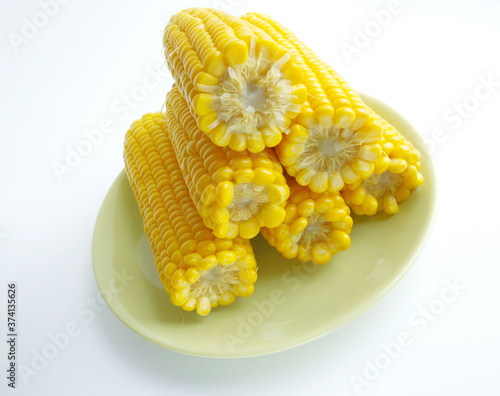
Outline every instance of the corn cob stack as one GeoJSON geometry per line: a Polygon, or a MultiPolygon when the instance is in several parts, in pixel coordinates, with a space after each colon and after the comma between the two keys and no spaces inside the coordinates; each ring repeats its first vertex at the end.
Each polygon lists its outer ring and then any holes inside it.
{"type": "Polygon", "coordinates": [[[276,149],[280,161],[287,171],[300,185],[307,186],[314,192],[337,191],[348,185],[367,179],[372,175],[375,161],[381,156],[382,150],[379,143],[381,139],[382,127],[376,116],[369,111],[358,95],[345,81],[287,29],[264,14],[250,13],[241,17],[258,29],[262,29],[277,42],[294,53],[297,64],[302,68],[304,75],[303,82],[308,92],[308,100],[299,114],[290,127],[290,131],[276,149]]]}
{"type": "Polygon", "coordinates": [[[188,105],[175,85],[167,96],[167,124],[173,147],[192,199],[196,204],[198,211],[207,227],[213,230],[215,237],[232,239],[238,236],[247,239],[256,237],[262,225],[273,229],[283,223],[285,216],[284,206],[290,191],[283,175],[283,170],[270,148],[255,154],[247,151],[239,152],[215,146],[199,128],[189,110],[188,105]]]}
{"type": "Polygon", "coordinates": [[[285,257],[325,264],[336,254],[350,247],[351,213],[372,215],[382,210],[390,214],[397,213],[399,206],[423,180],[420,170],[420,153],[394,127],[365,105],[356,92],[334,71],[288,30],[265,14],[250,13],[238,18],[213,9],[190,8],[173,15],[164,32],[164,47],[168,65],[176,82],[166,97],[166,113],[147,114],[133,124],[126,136],[124,156],[127,174],[139,206],[160,278],[175,305],[206,316],[214,306],[231,304],[237,296],[249,296],[254,290],[257,266],[249,240],[259,233],[285,257]]]}
{"type": "Polygon", "coordinates": [[[348,248],[350,244],[349,234],[353,224],[352,218],[349,216],[350,210],[338,192],[330,192],[316,193],[290,179],[291,194],[286,206],[286,216],[284,224],[274,229],[262,229],[262,234],[271,245],[275,247],[286,258],[297,258],[302,261],[312,261],[320,265],[329,262],[333,255],[348,248]]]}
{"type": "Polygon", "coordinates": [[[168,66],[200,129],[208,134],[213,143],[222,147],[229,145],[235,151],[246,150],[255,153],[262,151],[266,147],[275,147],[281,140],[282,134],[287,132],[291,121],[297,116],[306,97],[306,88],[301,84],[302,70],[294,61],[292,53],[274,40],[265,31],[254,29],[246,21],[217,10],[196,8],[190,8],[175,14],[166,27],[163,41],[168,66]]]}
{"type": "Polygon", "coordinates": [[[423,183],[423,177],[419,172],[421,166],[420,161],[420,154],[409,141],[390,124],[381,118],[383,129],[383,136],[381,143],[383,154],[375,163],[374,173],[371,177],[348,186],[342,191],[342,195],[355,214],[362,215],[373,215],[382,210],[389,214],[394,214],[398,212],[400,203],[406,200],[412,191],[423,183]]]}
{"type": "Polygon", "coordinates": [[[147,236],[153,251],[159,276],[174,305],[179,306],[188,311],[195,310],[201,315],[207,315],[214,306],[231,304],[237,296],[249,296],[253,291],[256,278],[256,262],[250,242],[239,237],[232,240],[216,238],[203,223],[190,197],[168,135],[165,117],[163,113],[145,114],[141,119],[134,122],[126,135],[124,155],[127,175],[138,203],[147,236]]]}

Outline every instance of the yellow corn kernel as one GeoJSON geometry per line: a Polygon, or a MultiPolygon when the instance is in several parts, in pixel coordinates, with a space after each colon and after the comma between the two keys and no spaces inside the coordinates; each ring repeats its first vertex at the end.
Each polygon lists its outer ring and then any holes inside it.
{"type": "Polygon", "coordinates": [[[254,174],[253,169],[243,169],[239,170],[234,171],[234,178],[236,182],[240,184],[252,182],[254,178],[254,174]]]}
{"type": "Polygon", "coordinates": [[[209,207],[214,203],[216,199],[216,195],[215,194],[216,188],[214,184],[209,184],[209,185],[205,187],[201,196],[201,201],[203,205],[209,207]]]}
{"type": "Polygon", "coordinates": [[[185,277],[185,270],[179,269],[173,275],[171,281],[172,287],[173,287],[177,289],[183,289],[186,285],[187,283],[185,277]]]}
{"type": "Polygon", "coordinates": [[[213,227],[213,235],[218,238],[223,238],[227,237],[229,230],[229,225],[228,223],[225,223],[221,224],[214,224],[213,227]]]}
{"type": "Polygon", "coordinates": [[[234,187],[233,183],[228,181],[223,181],[225,182],[221,182],[217,185],[215,193],[217,202],[221,207],[227,207],[232,202],[234,193],[234,187]]]}
{"type": "Polygon", "coordinates": [[[396,199],[393,195],[385,194],[383,198],[383,206],[385,211],[389,214],[393,214],[397,212],[399,208],[396,199]]]}
{"type": "Polygon", "coordinates": [[[333,200],[329,197],[328,196],[324,196],[319,198],[315,201],[315,209],[318,213],[322,213],[322,214],[333,208],[335,204],[333,200]]]}
{"type": "Polygon", "coordinates": [[[345,165],[341,170],[340,172],[345,183],[350,184],[357,182],[360,178],[359,174],[356,173],[349,165],[345,165]]]}
{"type": "Polygon", "coordinates": [[[347,249],[350,245],[350,239],[349,235],[345,232],[339,230],[335,230],[331,232],[330,238],[333,244],[338,251],[343,251],[347,249]]]}
{"type": "Polygon", "coordinates": [[[229,147],[233,150],[239,152],[244,151],[247,147],[247,138],[245,135],[241,134],[233,134],[231,138],[229,143],[229,147]]]}
{"type": "Polygon", "coordinates": [[[217,114],[214,112],[201,116],[200,116],[197,121],[198,121],[198,126],[200,130],[208,134],[213,129],[212,125],[216,124],[217,118],[217,114]]]}
{"type": "Polygon", "coordinates": [[[320,193],[326,191],[328,188],[328,173],[326,172],[320,172],[315,174],[309,183],[309,185],[310,189],[314,192],[320,193]]]}
{"type": "Polygon", "coordinates": [[[234,173],[233,169],[228,166],[222,166],[222,167],[216,170],[212,177],[214,182],[217,184],[222,182],[225,181],[229,181],[233,180],[233,173],[234,173]]]}
{"type": "Polygon", "coordinates": [[[227,208],[225,207],[220,206],[217,204],[215,204],[211,206],[211,213],[210,211],[211,220],[217,225],[224,225],[228,223],[229,219],[229,212],[227,208]]]}
{"type": "Polygon", "coordinates": [[[350,195],[350,199],[353,205],[361,205],[364,201],[366,197],[367,193],[366,194],[366,189],[360,186],[356,189],[352,191],[350,195]]]}
{"type": "MultiPolygon", "coordinates": [[[[274,236],[279,239],[283,239],[287,236],[290,231],[290,225],[282,224],[276,228],[274,232],[274,236]]],[[[265,229],[260,230],[263,232],[267,232],[267,229],[263,228],[265,229]]]]}
{"type": "Polygon", "coordinates": [[[290,234],[294,235],[294,236],[299,234],[304,231],[307,226],[308,223],[307,218],[303,217],[299,217],[292,222],[289,229],[290,234]]]}
{"type": "Polygon", "coordinates": [[[388,169],[391,173],[397,174],[402,172],[406,169],[407,165],[407,162],[403,159],[399,158],[395,158],[393,159],[392,159],[388,169]]]}
{"type": "Polygon", "coordinates": [[[298,205],[297,210],[299,215],[306,218],[308,217],[314,212],[315,208],[315,201],[312,199],[308,199],[303,201],[298,205]]]}
{"type": "Polygon", "coordinates": [[[200,316],[205,316],[209,314],[211,310],[211,306],[210,299],[205,296],[200,298],[197,304],[196,311],[200,316]]]}
{"type": "Polygon", "coordinates": [[[273,184],[276,179],[276,175],[274,171],[274,170],[262,167],[259,167],[254,169],[254,179],[255,183],[259,184],[268,185],[273,184]]]}
{"type": "Polygon", "coordinates": [[[257,134],[251,135],[247,137],[247,147],[249,152],[254,153],[258,153],[262,151],[266,148],[266,146],[262,133],[261,134],[257,134]]]}
{"type": "Polygon", "coordinates": [[[274,203],[269,203],[264,207],[260,213],[266,227],[270,228],[274,228],[282,224],[286,216],[286,212],[284,208],[274,203]]]}
{"type": "Polygon", "coordinates": [[[213,128],[210,133],[210,137],[213,143],[219,147],[223,147],[228,146],[231,140],[231,135],[228,131],[227,128],[228,129],[226,124],[219,124],[213,128]]]}
{"type": "Polygon", "coordinates": [[[214,254],[217,250],[215,243],[213,240],[206,240],[199,243],[198,242],[197,249],[197,253],[198,253],[203,257],[208,256],[214,254]]]}
{"type": "Polygon", "coordinates": [[[228,265],[234,263],[237,259],[236,255],[234,252],[230,251],[222,251],[216,253],[216,257],[218,262],[222,265],[228,265]]]}
{"type": "Polygon", "coordinates": [[[260,228],[260,225],[257,220],[253,219],[249,219],[251,220],[246,220],[239,223],[239,234],[242,238],[246,239],[250,239],[255,237],[259,232],[260,228]]]}
{"type": "Polygon", "coordinates": [[[191,285],[195,284],[198,280],[201,273],[202,272],[198,269],[200,268],[192,267],[186,271],[185,276],[186,282],[191,285]]]}
{"type": "Polygon", "coordinates": [[[319,242],[314,244],[311,250],[311,255],[312,259],[315,264],[321,265],[325,264],[329,262],[332,256],[332,253],[327,244],[322,242],[319,242]]]}
{"type": "Polygon", "coordinates": [[[279,185],[273,184],[268,187],[268,197],[269,201],[276,204],[280,204],[284,202],[287,198],[288,190],[288,188],[282,185],[279,185]]]}
{"type": "Polygon", "coordinates": [[[239,280],[244,283],[253,284],[255,283],[257,279],[257,275],[256,271],[252,270],[250,270],[246,272],[240,272],[239,276],[239,280]]]}
{"type": "Polygon", "coordinates": [[[361,176],[361,178],[366,179],[370,177],[373,173],[375,168],[375,163],[371,162],[358,158],[358,159],[354,160],[352,164],[352,168],[357,174],[361,176]]]}
{"type": "Polygon", "coordinates": [[[344,209],[338,208],[332,208],[323,214],[323,216],[327,221],[334,222],[340,221],[346,216],[346,212],[344,209]]]}
{"type": "Polygon", "coordinates": [[[193,99],[193,107],[196,113],[202,116],[210,113],[215,112],[215,101],[212,94],[206,93],[198,93],[193,99]]]}
{"type": "Polygon", "coordinates": [[[374,174],[380,174],[384,172],[388,169],[391,162],[390,158],[386,155],[382,156],[375,162],[374,174]]]}
{"type": "Polygon", "coordinates": [[[407,188],[403,186],[401,186],[397,189],[396,193],[395,198],[396,196],[396,201],[399,203],[404,201],[408,198],[410,194],[410,190],[407,188]]]}

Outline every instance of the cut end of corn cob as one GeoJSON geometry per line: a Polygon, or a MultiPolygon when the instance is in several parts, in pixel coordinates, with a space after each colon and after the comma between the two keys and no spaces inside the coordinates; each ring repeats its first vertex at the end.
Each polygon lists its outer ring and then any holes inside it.
{"type": "MultiPolygon", "coordinates": [[[[290,120],[285,117],[299,113],[301,106],[296,102],[297,97],[294,92],[303,88],[299,85],[292,86],[290,81],[286,79],[281,69],[291,57],[290,53],[285,54],[277,60],[270,59],[268,51],[262,51],[258,54],[255,53],[255,40],[252,40],[246,64],[226,68],[227,72],[222,76],[218,85],[212,91],[213,104],[216,115],[206,115],[215,119],[210,125],[206,126],[199,122],[200,128],[210,134],[215,128],[224,129],[227,136],[220,138],[216,135],[212,136],[213,143],[223,146],[229,138],[229,145],[233,150],[240,151],[247,149],[252,152],[262,151],[266,147],[273,147],[281,141],[282,134],[287,132],[290,120]]],[[[195,111],[200,115],[200,110],[195,107],[195,111]]]]}
{"type": "Polygon", "coordinates": [[[140,120],[134,122],[126,135],[124,154],[127,175],[139,207],[144,224],[144,228],[152,249],[160,279],[170,296],[172,303],[188,311],[195,310],[201,315],[207,315],[214,306],[227,305],[234,301],[236,296],[248,296],[253,292],[254,284],[257,278],[255,258],[249,241],[239,238],[232,240],[216,238],[204,224],[189,194],[188,189],[168,135],[167,124],[163,113],[145,114],[140,120]]]}
{"type": "Polygon", "coordinates": [[[263,229],[262,233],[269,243],[273,246],[286,258],[297,258],[302,261],[312,261],[317,264],[324,264],[330,261],[333,255],[348,248],[351,244],[349,235],[353,224],[350,214],[350,210],[338,192],[315,193],[306,187],[301,186],[294,181],[290,179],[291,195],[286,207],[286,219],[282,225],[274,229],[263,229]]]}
{"type": "Polygon", "coordinates": [[[406,200],[414,189],[423,183],[423,176],[419,173],[420,167],[420,152],[413,147],[411,142],[406,139],[391,125],[386,121],[380,118],[383,129],[383,137],[380,144],[383,151],[382,156],[374,163],[374,173],[369,179],[355,183],[346,187],[341,194],[354,212],[359,215],[373,215],[380,211],[384,211],[389,214],[394,214],[398,212],[400,203],[406,200]]]}
{"type": "Polygon", "coordinates": [[[275,147],[281,140],[282,134],[287,132],[290,121],[296,117],[306,99],[305,88],[301,83],[302,71],[294,62],[292,52],[277,43],[265,32],[252,26],[246,21],[218,10],[197,8],[190,8],[174,15],[165,29],[164,46],[168,65],[183,95],[188,102],[201,130],[209,135],[213,142],[220,147],[230,146],[235,151],[261,152],[265,147],[275,147]]]}
{"type": "Polygon", "coordinates": [[[237,250],[243,249],[243,253],[237,257],[232,250],[222,251],[204,258],[195,254],[188,257],[187,261],[194,266],[177,269],[170,277],[168,269],[164,282],[169,293],[173,304],[179,306],[188,311],[195,310],[200,315],[204,316],[209,314],[212,308],[231,304],[237,296],[249,297],[253,293],[254,284],[257,279],[256,262],[251,249],[248,254],[242,244],[237,250]]]}
{"type": "Polygon", "coordinates": [[[380,139],[380,135],[375,124],[370,134],[362,133],[349,127],[339,128],[334,125],[327,127],[316,119],[308,127],[297,123],[292,127],[292,131],[277,148],[277,154],[291,176],[293,176],[300,185],[307,186],[314,192],[335,191],[341,190],[344,186],[370,177],[374,169],[374,162],[381,154],[381,146],[376,142],[380,139]],[[303,138],[304,142],[297,142],[296,137],[300,134],[303,138]]]}
{"type": "Polygon", "coordinates": [[[246,239],[255,237],[262,226],[273,228],[278,226],[283,222],[285,215],[284,206],[290,192],[283,174],[283,170],[272,150],[268,148],[258,153],[236,152],[227,147],[223,148],[214,145],[206,135],[198,128],[186,102],[175,85],[167,96],[167,123],[174,150],[186,181],[190,195],[207,227],[213,230],[215,237],[231,239],[240,236],[246,239]]]}

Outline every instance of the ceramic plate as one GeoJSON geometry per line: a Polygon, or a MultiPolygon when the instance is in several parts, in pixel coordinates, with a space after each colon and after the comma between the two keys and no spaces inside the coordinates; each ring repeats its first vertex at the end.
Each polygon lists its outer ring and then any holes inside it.
{"type": "Polygon", "coordinates": [[[287,349],[310,341],[329,333],[351,321],[372,306],[392,288],[408,270],[420,254],[429,235],[436,210],[436,184],[432,161],[422,139],[411,125],[393,109],[373,97],[362,95],[365,102],[407,136],[423,154],[422,171],[426,181],[401,206],[398,215],[390,216],[381,213],[372,217],[354,217],[354,225],[351,235],[352,243],[350,249],[333,257],[331,262],[323,266],[283,258],[260,236],[252,240],[259,269],[255,291],[250,298],[237,298],[231,306],[215,308],[208,317],[201,317],[193,312],[186,312],[172,305],[158,278],[152,253],[145,235],[139,211],[124,171],[120,173],[104,200],[97,219],[93,239],[93,266],[98,286],[111,309],[122,322],[139,335],[165,348],[192,355],[218,357],[243,357],[267,354],[287,349]]]}

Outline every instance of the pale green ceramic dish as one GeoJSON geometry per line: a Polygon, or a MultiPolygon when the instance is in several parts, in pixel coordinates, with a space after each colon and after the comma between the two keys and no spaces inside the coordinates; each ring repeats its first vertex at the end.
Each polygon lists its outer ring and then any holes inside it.
{"type": "Polygon", "coordinates": [[[349,322],[372,306],[392,288],[408,270],[420,254],[429,235],[436,210],[436,182],[432,161],[421,138],[410,124],[394,110],[373,97],[362,95],[365,101],[409,138],[423,154],[422,169],[425,181],[401,207],[398,215],[390,216],[381,213],[373,217],[354,217],[351,248],[333,257],[331,262],[321,267],[283,258],[261,236],[252,241],[259,268],[259,275],[254,294],[249,298],[238,298],[231,306],[215,308],[208,317],[201,317],[192,312],[186,312],[172,305],[158,278],[152,253],[145,235],[138,208],[124,171],[118,177],[105,198],[97,219],[93,240],[93,266],[98,286],[111,309],[122,322],[139,335],[165,348],[192,355],[219,357],[241,357],[268,354],[303,344],[329,333],[349,322]]]}

